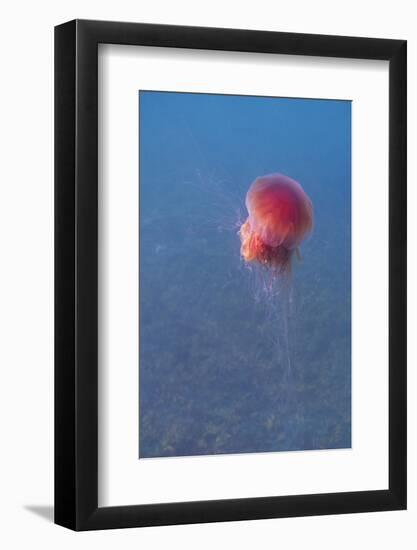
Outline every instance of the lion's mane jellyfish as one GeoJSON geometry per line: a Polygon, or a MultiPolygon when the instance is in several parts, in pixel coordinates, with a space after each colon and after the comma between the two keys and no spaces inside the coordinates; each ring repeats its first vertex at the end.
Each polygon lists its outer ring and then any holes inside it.
{"type": "Polygon", "coordinates": [[[313,225],[313,209],[311,201],[299,183],[284,175],[277,173],[256,178],[250,187],[246,196],[246,205],[249,216],[242,225],[239,231],[241,242],[241,255],[246,262],[256,262],[278,274],[288,273],[291,269],[291,262],[294,252],[298,253],[298,248],[307,235],[311,232],[313,225]]]}

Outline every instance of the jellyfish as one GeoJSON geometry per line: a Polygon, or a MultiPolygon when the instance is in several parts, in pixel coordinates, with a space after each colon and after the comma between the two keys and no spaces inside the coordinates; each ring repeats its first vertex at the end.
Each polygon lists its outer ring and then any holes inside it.
{"type": "Polygon", "coordinates": [[[311,232],[313,225],[313,210],[312,203],[300,184],[286,175],[275,173],[259,177],[251,184],[246,196],[246,206],[249,216],[240,228],[239,233],[241,241],[241,255],[246,262],[256,262],[271,270],[275,274],[285,274],[291,271],[292,258],[294,254],[300,258],[299,247],[302,242],[311,232]]]}

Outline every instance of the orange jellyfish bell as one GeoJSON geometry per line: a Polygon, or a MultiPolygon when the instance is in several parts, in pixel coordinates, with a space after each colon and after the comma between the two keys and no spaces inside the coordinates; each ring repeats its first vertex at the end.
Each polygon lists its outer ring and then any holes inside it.
{"type": "Polygon", "coordinates": [[[279,272],[289,271],[291,267],[291,259],[294,251],[297,250],[304,238],[311,232],[313,225],[313,208],[310,200],[299,183],[283,174],[272,174],[257,178],[250,187],[246,196],[246,205],[249,215],[241,227],[239,233],[241,241],[241,254],[246,262],[256,261],[279,272]]]}

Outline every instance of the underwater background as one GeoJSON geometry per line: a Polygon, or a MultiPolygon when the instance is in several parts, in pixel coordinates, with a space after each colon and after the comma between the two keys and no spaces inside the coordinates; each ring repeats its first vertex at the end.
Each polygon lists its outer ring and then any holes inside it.
{"type": "Polygon", "coordinates": [[[350,101],[255,97],[139,91],[140,134],[140,223],[139,458],[342,448],[351,447],[351,105],[350,101]],[[314,231],[301,246],[301,262],[294,258],[292,273],[286,280],[273,280],[263,269],[245,264],[240,256],[239,225],[246,219],[245,194],[256,177],[278,171],[300,182],[314,206],[314,231]]]}

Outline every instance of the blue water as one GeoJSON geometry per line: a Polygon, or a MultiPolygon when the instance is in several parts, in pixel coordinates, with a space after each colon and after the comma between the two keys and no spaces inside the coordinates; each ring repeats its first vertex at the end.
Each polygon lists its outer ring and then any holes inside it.
{"type": "Polygon", "coordinates": [[[273,98],[155,92],[140,92],[140,387],[139,458],[150,457],[344,448],[351,447],[351,103],[346,101],[273,98]],[[259,175],[280,172],[300,182],[314,204],[314,233],[301,247],[302,261],[294,261],[292,275],[285,281],[270,281],[266,272],[246,265],[240,257],[239,225],[246,217],[244,198],[250,183],[259,175]]]}

